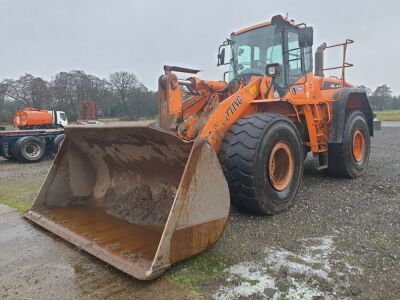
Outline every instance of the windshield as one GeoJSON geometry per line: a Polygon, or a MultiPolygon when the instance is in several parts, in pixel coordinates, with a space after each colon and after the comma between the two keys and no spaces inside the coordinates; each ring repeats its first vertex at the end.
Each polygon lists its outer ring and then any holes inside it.
{"type": "Polygon", "coordinates": [[[61,120],[66,121],[66,114],[64,112],[60,112],[60,116],[61,120]]]}
{"type": "Polygon", "coordinates": [[[247,78],[246,74],[249,76],[257,74],[263,76],[265,73],[266,65],[268,64],[277,63],[281,65],[281,76],[277,77],[275,83],[279,85],[283,85],[284,72],[283,63],[282,34],[275,32],[275,25],[270,25],[239,34],[231,36],[232,44],[232,57],[229,75],[230,73],[229,81],[230,81],[241,75],[247,78]]]}

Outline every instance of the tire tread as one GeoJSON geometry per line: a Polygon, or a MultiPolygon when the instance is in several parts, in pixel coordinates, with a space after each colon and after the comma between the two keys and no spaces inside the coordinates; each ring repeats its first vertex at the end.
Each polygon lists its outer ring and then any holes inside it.
{"type": "Polygon", "coordinates": [[[234,206],[246,212],[258,214],[273,214],[273,211],[265,211],[266,209],[261,207],[257,197],[253,172],[258,143],[264,132],[276,121],[284,119],[290,122],[288,118],[283,115],[271,113],[257,113],[252,115],[243,117],[236,122],[227,133],[222,141],[222,145],[219,157],[231,194],[231,201],[234,206]]]}
{"type": "Polygon", "coordinates": [[[364,114],[360,111],[356,110],[351,112],[347,115],[346,120],[345,127],[343,131],[343,138],[342,143],[338,144],[328,144],[328,167],[327,171],[329,175],[333,177],[344,178],[356,178],[356,175],[351,171],[346,159],[345,138],[345,134],[348,130],[352,130],[349,128],[352,119],[356,117],[357,115],[361,115],[366,124],[366,120],[364,114]]]}

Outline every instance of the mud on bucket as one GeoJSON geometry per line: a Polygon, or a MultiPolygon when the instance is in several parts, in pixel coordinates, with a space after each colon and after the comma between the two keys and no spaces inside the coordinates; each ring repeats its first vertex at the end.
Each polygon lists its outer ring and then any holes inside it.
{"type": "Polygon", "coordinates": [[[214,150],[205,141],[187,142],[170,133],[149,127],[105,126],[77,126],[65,128],[66,137],[35,201],[32,208],[25,217],[121,270],[139,279],[150,279],[158,276],[173,263],[192,256],[208,248],[219,239],[225,227],[229,211],[229,194],[228,187],[214,150]]]}

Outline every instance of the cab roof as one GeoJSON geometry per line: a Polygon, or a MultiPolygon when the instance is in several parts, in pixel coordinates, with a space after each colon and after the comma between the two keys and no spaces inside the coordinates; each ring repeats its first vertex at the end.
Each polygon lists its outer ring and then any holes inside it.
{"type": "MultiPolygon", "coordinates": [[[[240,30],[233,32],[232,31],[232,35],[237,35],[259,28],[267,26],[272,24],[272,21],[266,21],[264,22],[250,26],[240,30]]],[[[279,16],[285,21],[292,25],[297,26],[302,24],[298,24],[293,20],[289,20],[288,17],[284,17],[281,15],[277,15],[279,16]]],[[[276,15],[275,17],[277,17],[276,15]]]]}

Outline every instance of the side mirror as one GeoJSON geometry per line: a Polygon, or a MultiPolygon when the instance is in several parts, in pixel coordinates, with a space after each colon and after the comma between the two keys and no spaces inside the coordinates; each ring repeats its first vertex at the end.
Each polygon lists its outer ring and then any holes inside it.
{"type": "Polygon", "coordinates": [[[273,63],[275,64],[269,64],[266,66],[266,70],[265,74],[270,77],[274,78],[279,76],[281,73],[281,68],[279,64],[277,63],[273,63]]]}
{"type": "Polygon", "coordinates": [[[299,47],[303,48],[304,47],[312,46],[313,44],[313,27],[306,27],[302,28],[299,28],[298,32],[299,42],[299,47]]]}
{"type": "Polygon", "coordinates": [[[225,61],[225,48],[222,48],[220,52],[217,57],[218,59],[218,61],[217,66],[224,65],[225,61]]]}

